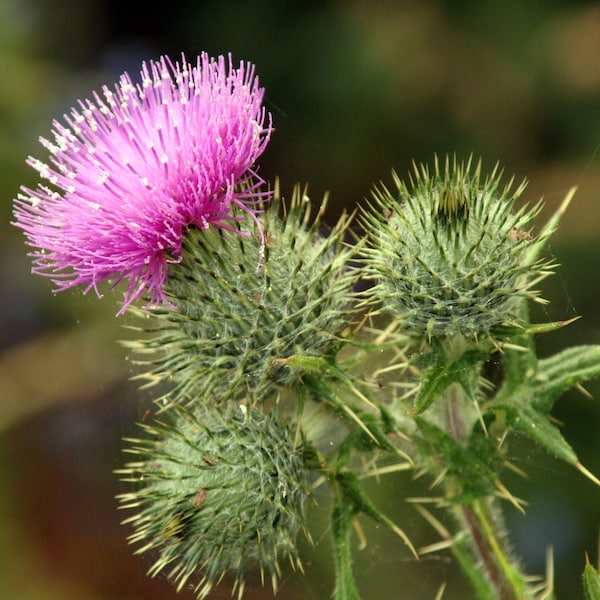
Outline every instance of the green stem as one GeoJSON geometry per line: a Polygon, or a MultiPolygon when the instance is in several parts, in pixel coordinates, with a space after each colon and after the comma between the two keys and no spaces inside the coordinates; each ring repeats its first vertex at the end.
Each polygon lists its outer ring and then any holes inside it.
{"type": "Polygon", "coordinates": [[[476,501],[469,505],[464,504],[456,507],[456,511],[462,531],[468,535],[472,551],[480,562],[480,568],[484,571],[492,593],[491,597],[500,600],[522,600],[531,596],[527,594],[524,577],[512,559],[510,550],[505,541],[505,532],[502,520],[498,518],[496,503],[496,499],[490,497],[476,501]]]}
{"type": "Polygon", "coordinates": [[[353,576],[350,537],[352,519],[356,513],[351,503],[347,501],[344,494],[338,490],[338,494],[333,511],[332,518],[332,530],[334,546],[335,574],[335,583],[334,600],[360,600],[360,596],[353,576]]]}
{"type": "MultiPolygon", "coordinates": [[[[461,530],[469,542],[469,546],[486,577],[488,590],[482,590],[480,577],[474,584],[481,598],[499,600],[522,600],[532,596],[527,594],[525,579],[512,555],[507,539],[507,534],[497,498],[490,496],[452,506],[461,530]]],[[[466,443],[471,433],[473,422],[473,405],[461,386],[456,383],[448,387],[442,402],[446,431],[453,439],[462,444],[466,443]]],[[[450,496],[456,496],[460,484],[454,479],[447,478],[446,489],[450,496]]]]}

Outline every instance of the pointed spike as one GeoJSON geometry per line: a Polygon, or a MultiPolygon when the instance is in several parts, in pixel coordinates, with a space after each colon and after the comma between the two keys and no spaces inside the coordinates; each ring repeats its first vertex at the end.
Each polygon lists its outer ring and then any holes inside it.
{"type": "Polygon", "coordinates": [[[360,418],[350,407],[345,404],[342,404],[342,409],[370,438],[378,445],[380,444],[375,436],[368,428],[360,418]]]}
{"type": "Polygon", "coordinates": [[[599,479],[585,467],[579,462],[577,462],[574,466],[587,478],[591,481],[598,486],[600,486],[600,479],[599,479]]]}
{"type": "Polygon", "coordinates": [[[544,585],[544,589],[542,595],[540,596],[540,600],[551,600],[554,596],[554,559],[553,548],[551,545],[547,547],[546,556],[546,575],[544,585]]]}
{"type": "Polygon", "coordinates": [[[447,582],[443,582],[439,588],[437,592],[434,600],[442,600],[447,584],[447,582]]]}
{"type": "Polygon", "coordinates": [[[404,471],[413,470],[415,466],[411,459],[411,462],[402,463],[391,465],[384,467],[379,467],[364,473],[361,478],[364,477],[378,477],[382,475],[404,471]]]}
{"type": "Polygon", "coordinates": [[[444,540],[452,542],[452,535],[444,525],[429,511],[418,503],[415,503],[415,508],[421,515],[435,530],[444,540]]]}
{"type": "MultiPolygon", "coordinates": [[[[525,479],[529,479],[529,477],[527,473],[518,467],[513,463],[505,459],[502,463],[505,467],[512,471],[521,477],[525,479]]],[[[505,432],[508,433],[508,430],[505,432]]]]}
{"type": "Polygon", "coordinates": [[[352,524],[357,535],[359,539],[358,550],[364,550],[367,546],[367,539],[361,524],[357,518],[352,519],[352,524]]]}
{"type": "Polygon", "coordinates": [[[525,515],[526,513],[522,505],[524,501],[515,497],[500,481],[496,481],[496,486],[499,491],[499,496],[509,501],[521,514],[525,515]]]}
{"type": "Polygon", "coordinates": [[[584,388],[582,384],[578,383],[574,386],[583,396],[584,396],[588,399],[593,399],[593,395],[586,389],[584,388]]]}
{"type": "Polygon", "coordinates": [[[565,327],[575,322],[581,318],[579,315],[569,319],[553,322],[538,324],[531,325],[526,328],[525,333],[532,335],[554,331],[563,327],[565,327]]]}
{"type": "Polygon", "coordinates": [[[420,555],[430,554],[435,553],[452,548],[454,541],[450,540],[445,540],[437,542],[422,547],[418,550],[420,555]]]}
{"type": "Polygon", "coordinates": [[[271,575],[271,583],[274,595],[275,594],[276,596],[278,589],[278,580],[277,576],[275,572],[274,571],[271,575]]]}
{"type": "Polygon", "coordinates": [[[405,544],[410,550],[413,555],[417,561],[420,561],[420,556],[410,539],[404,531],[394,523],[391,523],[390,526],[393,532],[397,534],[404,542],[405,544]]]}
{"type": "Polygon", "coordinates": [[[549,238],[556,230],[561,219],[571,202],[577,190],[577,185],[569,189],[559,207],[547,222],[538,237],[538,241],[533,245],[524,260],[524,264],[528,266],[532,264],[536,259],[549,238]]]}

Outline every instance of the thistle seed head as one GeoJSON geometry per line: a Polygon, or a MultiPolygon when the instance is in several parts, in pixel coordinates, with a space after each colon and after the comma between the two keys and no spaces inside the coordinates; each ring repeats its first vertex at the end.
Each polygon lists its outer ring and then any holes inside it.
{"type": "Polygon", "coordinates": [[[403,320],[403,327],[409,332],[429,339],[459,336],[466,338],[493,338],[507,327],[520,326],[519,307],[523,298],[536,298],[537,294],[531,287],[550,272],[551,264],[539,262],[533,264],[525,258],[535,241],[531,232],[531,221],[539,211],[540,205],[513,210],[524,189],[524,184],[512,190],[513,182],[502,184],[502,175],[496,167],[488,177],[482,177],[480,161],[474,167],[470,159],[466,164],[447,159],[442,167],[436,158],[432,172],[425,166],[415,167],[408,188],[394,173],[397,195],[382,186],[373,192],[374,200],[362,213],[368,239],[364,265],[367,275],[376,282],[370,293],[384,310],[403,320]]]}
{"type": "Polygon", "coordinates": [[[179,407],[168,413],[175,416],[169,424],[143,425],[147,438],[126,440],[131,444],[126,451],[137,457],[120,471],[123,481],[135,483],[138,489],[119,497],[122,508],[134,510],[135,514],[126,520],[134,529],[129,542],[139,544],[138,553],[152,552],[158,557],[148,572],[153,576],[161,573],[169,577],[179,589],[193,587],[199,599],[205,598],[211,588],[229,572],[233,573],[238,597],[242,596],[246,574],[255,567],[260,572],[262,581],[267,576],[275,589],[281,573],[279,558],[287,558],[294,567],[301,567],[296,550],[296,535],[304,526],[304,507],[308,492],[300,447],[295,447],[289,430],[280,423],[274,413],[264,417],[258,410],[232,403],[225,407],[199,403],[192,412],[179,407]]]}

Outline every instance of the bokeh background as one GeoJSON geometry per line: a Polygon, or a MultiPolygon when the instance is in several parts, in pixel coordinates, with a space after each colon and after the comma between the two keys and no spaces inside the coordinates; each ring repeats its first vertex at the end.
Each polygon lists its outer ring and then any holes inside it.
{"type": "MultiPolygon", "coordinates": [[[[49,134],[51,120],[104,83],[112,84],[124,69],[136,73],[141,61],[164,54],[228,53],[256,64],[276,130],[260,168],[265,179],[281,178],[283,190],[307,181],[312,198],[331,192],[330,216],[361,203],[378,180],[389,182],[392,167],[403,177],[415,161],[430,161],[434,154],[480,155],[489,169],[499,160],[509,175],[528,179],[527,200],[547,199],[542,219],[555,209],[571,186],[578,185],[577,195],[549,249],[561,265],[558,275],[542,284],[551,304],[536,312],[539,321],[583,317],[566,329],[539,338],[540,354],[546,355],[573,343],[600,343],[600,61],[600,2],[565,0],[444,0],[384,1],[172,0],[154,5],[135,0],[0,0],[0,483],[0,599],[15,600],[145,600],[193,597],[186,591],[177,596],[166,581],[146,579],[147,559],[131,556],[113,496],[122,489],[112,471],[122,465],[121,438],[135,432],[134,422],[142,418],[149,400],[131,381],[126,353],[116,341],[128,336],[117,318],[115,297],[84,297],[77,291],[52,295],[50,282],[32,276],[21,233],[10,225],[11,205],[20,185],[36,185],[35,173],[24,165],[26,155],[45,156],[36,138],[49,134]]],[[[507,507],[515,545],[531,573],[543,573],[547,546],[554,547],[557,598],[582,598],[580,579],[586,551],[597,562],[600,524],[600,491],[581,474],[517,438],[509,446],[510,457],[530,474],[528,479],[508,478],[510,489],[530,503],[526,518],[507,507]]],[[[359,582],[368,600],[433,598],[442,581],[449,581],[444,598],[463,600],[471,595],[446,555],[415,563],[399,541],[364,522],[370,544],[356,555],[359,582]]],[[[585,466],[600,475],[600,386],[589,384],[592,399],[573,391],[560,400],[554,413],[585,466]]],[[[288,599],[326,599],[332,590],[326,522],[327,505],[325,500],[314,516],[317,546],[305,551],[306,577],[289,573],[279,596],[288,599]]],[[[379,503],[421,544],[434,542],[436,536],[401,499],[408,477],[388,478],[372,487],[379,503]]],[[[271,592],[250,587],[247,598],[271,598],[271,592]]],[[[214,597],[228,598],[224,589],[214,597]]]]}

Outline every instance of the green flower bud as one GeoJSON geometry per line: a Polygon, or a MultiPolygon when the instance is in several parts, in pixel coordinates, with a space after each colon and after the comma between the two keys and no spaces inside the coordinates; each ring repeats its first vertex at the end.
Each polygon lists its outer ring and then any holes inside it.
{"type": "Polygon", "coordinates": [[[481,162],[473,170],[470,159],[466,165],[446,160],[443,172],[436,157],[433,174],[426,166],[415,167],[410,189],[393,174],[398,193],[397,198],[383,186],[374,191],[374,203],[364,210],[363,219],[369,240],[369,248],[365,249],[365,270],[376,282],[370,293],[381,303],[384,310],[401,319],[403,328],[416,335],[430,339],[458,336],[475,339],[496,337],[503,329],[521,326],[520,307],[523,298],[537,298],[532,286],[549,273],[551,265],[527,260],[528,253],[536,242],[530,231],[530,223],[541,207],[513,209],[524,188],[524,184],[512,191],[512,181],[501,186],[501,175],[496,168],[485,180],[481,176],[481,162]]]}
{"type": "Polygon", "coordinates": [[[150,437],[142,440],[130,439],[128,452],[137,455],[141,460],[127,464],[120,472],[124,481],[135,482],[140,488],[118,497],[123,507],[137,512],[125,521],[134,527],[130,542],[142,544],[136,553],[158,552],[158,558],[149,571],[149,575],[166,574],[180,590],[185,586],[193,587],[199,599],[205,598],[215,583],[219,582],[228,571],[234,573],[238,598],[242,596],[246,574],[252,567],[259,570],[263,581],[267,573],[275,590],[281,573],[279,556],[287,557],[294,567],[301,567],[296,548],[297,532],[304,527],[304,503],[309,494],[303,465],[301,448],[294,446],[290,433],[273,414],[264,417],[258,410],[231,402],[227,408],[201,403],[192,411],[175,407],[170,414],[176,414],[172,424],[142,425],[150,437]]]}
{"type": "Polygon", "coordinates": [[[151,314],[159,318],[159,325],[145,327],[153,336],[132,346],[143,353],[150,353],[152,369],[144,377],[154,384],[168,379],[176,384],[169,397],[185,401],[210,394],[214,398],[228,397],[237,390],[243,394],[249,389],[259,397],[267,396],[275,385],[290,385],[298,379],[298,372],[287,359],[293,356],[323,357],[335,355],[343,341],[341,335],[352,312],[353,288],[359,274],[346,266],[354,251],[342,242],[350,220],[344,216],[325,236],[319,231],[325,203],[311,223],[310,201],[297,186],[288,207],[275,198],[259,216],[263,230],[264,250],[258,228],[245,236],[210,230],[192,231],[185,237],[182,263],[171,265],[166,295],[174,306],[153,308],[151,314]]]}

